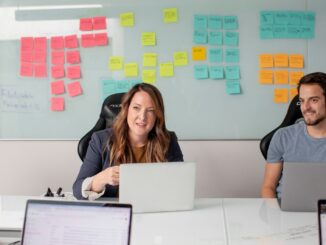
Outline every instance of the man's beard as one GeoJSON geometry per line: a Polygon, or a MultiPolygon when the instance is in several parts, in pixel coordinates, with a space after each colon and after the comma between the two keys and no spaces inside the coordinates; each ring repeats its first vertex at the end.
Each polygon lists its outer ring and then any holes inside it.
{"type": "MultiPolygon", "coordinates": [[[[319,124],[321,122],[326,119],[326,117],[324,116],[320,116],[322,117],[317,118],[314,120],[306,120],[304,116],[304,121],[307,126],[315,126],[319,124]]],[[[309,111],[307,112],[312,112],[316,113],[313,111],[309,111]]]]}

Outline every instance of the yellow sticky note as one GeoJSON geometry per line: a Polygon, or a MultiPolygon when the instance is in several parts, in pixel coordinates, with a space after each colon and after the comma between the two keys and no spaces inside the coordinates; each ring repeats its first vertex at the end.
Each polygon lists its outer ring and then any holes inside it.
{"type": "Polygon", "coordinates": [[[174,76],[174,74],[173,63],[171,62],[167,62],[169,63],[161,63],[160,66],[160,76],[163,77],[170,77],[174,76]]]}
{"type": "Polygon", "coordinates": [[[154,32],[143,32],[142,35],[142,45],[145,46],[155,46],[156,44],[156,33],[154,32]]]}
{"type": "Polygon", "coordinates": [[[288,55],[286,54],[275,54],[274,57],[274,66],[277,67],[288,67],[288,55]]]}
{"type": "Polygon", "coordinates": [[[297,88],[290,88],[290,100],[292,100],[298,93],[297,88]]]}
{"type": "Polygon", "coordinates": [[[156,67],[157,63],[157,54],[155,53],[144,53],[143,56],[143,66],[148,67],[156,67]]]}
{"type": "Polygon", "coordinates": [[[130,27],[134,26],[134,13],[132,12],[128,12],[120,14],[120,25],[124,27],[130,27]]]}
{"type": "Polygon", "coordinates": [[[156,70],[143,70],[142,73],[142,80],[144,83],[148,83],[152,84],[156,82],[156,70]]]}
{"type": "Polygon", "coordinates": [[[259,73],[259,83],[262,84],[273,84],[273,71],[269,70],[260,70],[259,73]]]}
{"type": "Polygon", "coordinates": [[[299,54],[293,54],[289,56],[290,64],[289,63],[290,68],[303,68],[303,55],[299,54]]]}
{"type": "Polygon", "coordinates": [[[187,52],[175,52],[174,55],[174,65],[177,66],[184,66],[188,65],[188,57],[187,52]]]}
{"type": "Polygon", "coordinates": [[[176,8],[165,8],[167,9],[163,9],[163,18],[165,23],[170,23],[177,22],[178,20],[178,12],[176,8]]]}
{"type": "Polygon", "coordinates": [[[196,46],[198,47],[193,47],[192,50],[192,59],[195,61],[206,60],[206,47],[202,47],[196,46]]]}
{"type": "Polygon", "coordinates": [[[289,99],[288,97],[288,93],[289,93],[287,88],[283,88],[285,89],[274,89],[274,102],[277,103],[287,103],[289,99]]]}
{"type": "Polygon", "coordinates": [[[259,55],[259,67],[262,68],[272,68],[274,66],[273,55],[271,54],[263,54],[259,55]]]}
{"type": "Polygon", "coordinates": [[[138,75],[138,64],[136,63],[128,63],[124,65],[124,73],[126,77],[137,77],[138,75]]]}
{"type": "Polygon", "coordinates": [[[277,70],[275,71],[274,72],[274,84],[288,84],[289,76],[289,74],[287,70],[277,70]]]}
{"type": "Polygon", "coordinates": [[[111,56],[109,59],[109,69],[114,71],[115,70],[122,70],[123,64],[123,58],[119,56],[111,56]]]}
{"type": "Polygon", "coordinates": [[[300,79],[304,76],[304,72],[300,71],[290,71],[290,85],[297,85],[300,79]]]}

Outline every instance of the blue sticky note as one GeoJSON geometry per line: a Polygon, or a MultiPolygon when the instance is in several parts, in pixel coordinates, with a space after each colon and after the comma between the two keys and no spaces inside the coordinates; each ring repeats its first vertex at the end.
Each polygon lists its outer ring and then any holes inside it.
{"type": "Polygon", "coordinates": [[[234,63],[239,62],[239,49],[226,49],[225,52],[225,61],[228,63],[234,63]]]}
{"type": "Polygon", "coordinates": [[[273,26],[271,25],[264,25],[260,26],[260,38],[263,39],[273,39],[274,37],[273,26]]]}
{"type": "Polygon", "coordinates": [[[224,32],[224,45],[231,46],[238,46],[238,42],[239,36],[238,32],[224,32]]]}
{"type": "Polygon", "coordinates": [[[240,82],[237,80],[227,80],[226,83],[226,93],[229,94],[239,94],[241,93],[240,82]]]}
{"type": "Polygon", "coordinates": [[[224,19],[220,16],[212,15],[208,17],[208,28],[211,29],[222,29],[223,25],[222,26],[223,20],[224,19]]]}
{"type": "Polygon", "coordinates": [[[302,12],[289,12],[288,15],[288,24],[291,25],[299,26],[302,25],[302,19],[303,15],[302,12]]]}
{"type": "Polygon", "coordinates": [[[260,16],[260,25],[273,25],[274,23],[274,13],[271,11],[261,11],[260,16]]]}
{"type": "Polygon", "coordinates": [[[209,49],[209,60],[211,63],[222,62],[223,60],[223,50],[218,48],[214,49],[209,49]]]}
{"type": "Polygon", "coordinates": [[[194,74],[196,79],[208,79],[209,74],[208,71],[208,66],[206,65],[195,65],[194,68],[194,74]]]}
{"type": "Polygon", "coordinates": [[[211,45],[222,45],[223,43],[223,33],[221,32],[215,31],[211,31],[210,33],[209,31],[208,39],[208,43],[211,45]]]}
{"type": "Polygon", "coordinates": [[[274,38],[288,38],[288,34],[287,27],[286,25],[274,25],[273,28],[273,34],[274,38]]]}
{"type": "Polygon", "coordinates": [[[296,26],[292,25],[294,26],[289,25],[288,27],[287,25],[287,38],[301,38],[301,28],[302,30],[301,26],[296,26]]]}
{"type": "Polygon", "coordinates": [[[206,44],[207,42],[207,31],[205,30],[195,30],[193,34],[193,42],[197,44],[206,44]]]}
{"type": "Polygon", "coordinates": [[[194,29],[197,30],[203,30],[207,29],[207,16],[203,15],[195,15],[194,18],[194,29]]]}
{"type": "Polygon", "coordinates": [[[223,28],[226,30],[237,30],[238,28],[238,21],[237,16],[224,16],[223,21],[223,28]]]}
{"type": "Polygon", "coordinates": [[[103,100],[108,96],[112,94],[126,92],[133,86],[136,84],[141,83],[141,81],[139,80],[122,80],[106,79],[102,79],[101,82],[102,96],[103,100]]]}
{"type": "Polygon", "coordinates": [[[307,26],[315,26],[315,13],[313,12],[304,12],[303,14],[302,25],[307,26]]]}
{"type": "Polygon", "coordinates": [[[313,26],[302,26],[301,29],[301,38],[304,39],[313,39],[315,37],[315,33],[314,28],[313,26]]]}
{"type": "Polygon", "coordinates": [[[227,66],[226,65],[225,70],[226,79],[240,79],[240,70],[239,66],[227,66]]]}
{"type": "Polygon", "coordinates": [[[277,11],[279,12],[275,12],[274,17],[274,24],[279,25],[288,25],[289,20],[288,17],[289,17],[288,12],[284,11],[277,11]]]}
{"type": "Polygon", "coordinates": [[[209,75],[211,79],[224,79],[224,70],[223,66],[210,66],[209,75]]]}

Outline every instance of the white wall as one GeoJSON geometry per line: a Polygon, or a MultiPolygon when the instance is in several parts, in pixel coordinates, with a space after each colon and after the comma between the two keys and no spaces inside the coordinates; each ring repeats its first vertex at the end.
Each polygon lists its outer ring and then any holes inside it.
{"type": "MultiPolygon", "coordinates": [[[[56,190],[59,187],[63,187],[64,191],[71,191],[72,184],[78,172],[81,162],[77,154],[77,141],[28,141],[2,140],[0,143],[0,195],[39,195],[45,192],[48,186],[56,190]]],[[[197,163],[197,172],[196,197],[258,197],[264,169],[264,160],[259,150],[259,141],[179,141],[186,161],[193,161],[197,163]]]]}

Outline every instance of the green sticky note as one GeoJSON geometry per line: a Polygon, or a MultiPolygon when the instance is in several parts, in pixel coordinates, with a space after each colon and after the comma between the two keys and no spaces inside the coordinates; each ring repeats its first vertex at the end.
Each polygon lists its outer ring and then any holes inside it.
{"type": "Polygon", "coordinates": [[[289,15],[287,11],[277,11],[279,12],[275,12],[274,17],[274,24],[279,25],[288,25],[289,19],[289,15]]]}
{"type": "Polygon", "coordinates": [[[223,33],[218,31],[211,31],[210,33],[209,31],[208,39],[208,43],[211,45],[222,45],[223,43],[223,33]]]}
{"type": "Polygon", "coordinates": [[[205,30],[194,30],[193,37],[193,42],[196,44],[206,44],[207,42],[207,31],[205,30]]]}
{"type": "Polygon", "coordinates": [[[315,26],[315,13],[313,12],[304,12],[303,14],[302,25],[307,26],[315,26]]]}
{"type": "Polygon", "coordinates": [[[273,28],[273,35],[275,39],[288,38],[288,33],[287,26],[285,25],[274,25],[273,28]]]}
{"type": "Polygon", "coordinates": [[[240,94],[241,92],[240,86],[240,82],[237,80],[227,80],[226,83],[226,93],[229,94],[240,94]]]}
{"type": "Polygon", "coordinates": [[[211,29],[222,29],[223,26],[222,22],[223,24],[223,18],[220,16],[214,15],[210,15],[208,18],[208,28],[211,29]]]}
{"type": "Polygon", "coordinates": [[[227,66],[226,65],[225,70],[226,79],[240,79],[240,70],[239,66],[227,66]]]}
{"type": "Polygon", "coordinates": [[[211,79],[224,79],[224,70],[223,66],[210,66],[209,75],[211,79]]]}
{"type": "Polygon", "coordinates": [[[238,29],[238,21],[237,16],[224,16],[223,21],[223,28],[226,30],[234,30],[238,29]]]}
{"type": "Polygon", "coordinates": [[[209,49],[209,60],[211,63],[222,62],[223,62],[223,50],[218,48],[214,49],[209,49]]]}
{"type": "Polygon", "coordinates": [[[313,39],[315,37],[315,33],[314,28],[313,26],[302,26],[301,29],[301,38],[306,39],[313,39]]]}
{"type": "Polygon", "coordinates": [[[225,61],[228,63],[234,63],[239,62],[239,49],[226,49],[225,52],[225,61]]]}
{"type": "Polygon", "coordinates": [[[292,11],[288,13],[288,24],[291,25],[299,26],[302,25],[302,21],[303,13],[301,12],[296,12],[292,11]]]}
{"type": "Polygon", "coordinates": [[[195,66],[194,67],[194,75],[196,79],[208,79],[208,66],[206,65],[197,65],[195,66]]]}
{"type": "Polygon", "coordinates": [[[194,18],[194,29],[197,30],[203,30],[207,29],[207,16],[203,15],[195,15],[194,18]]]}
{"type": "Polygon", "coordinates": [[[124,71],[125,77],[137,77],[138,75],[138,64],[136,63],[126,63],[124,66],[124,71]]]}
{"type": "Polygon", "coordinates": [[[273,39],[274,37],[273,26],[271,25],[262,25],[264,26],[260,26],[260,38],[263,39],[273,39]]]}
{"type": "Polygon", "coordinates": [[[156,67],[157,63],[157,54],[155,53],[144,53],[143,56],[143,66],[148,67],[156,67]]]}
{"type": "Polygon", "coordinates": [[[161,63],[160,66],[160,76],[163,77],[170,77],[174,76],[173,62],[172,64],[172,62],[169,62],[165,63],[161,63]]]}
{"type": "Polygon", "coordinates": [[[224,45],[231,46],[238,46],[239,39],[239,35],[238,32],[224,32],[224,45]]]}
{"type": "Polygon", "coordinates": [[[142,46],[155,46],[156,44],[156,33],[154,32],[143,32],[142,35],[141,39],[142,43],[142,46]]]}
{"type": "Polygon", "coordinates": [[[274,23],[274,13],[271,11],[261,11],[260,14],[260,23],[261,27],[263,25],[273,25],[274,23]]]}

